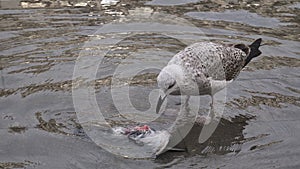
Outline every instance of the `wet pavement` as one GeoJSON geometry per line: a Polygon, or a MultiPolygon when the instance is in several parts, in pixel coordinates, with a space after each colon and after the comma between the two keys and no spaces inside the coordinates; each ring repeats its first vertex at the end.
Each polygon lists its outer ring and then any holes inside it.
{"type": "MultiPolygon", "coordinates": [[[[300,146],[300,116],[299,112],[300,100],[300,84],[299,77],[300,57],[299,3],[295,0],[285,1],[271,0],[262,2],[246,0],[214,1],[190,0],[186,1],[148,0],[137,1],[123,0],[82,1],[18,0],[1,0],[0,5],[1,69],[0,92],[0,168],[142,168],[214,168],[299,168],[300,146]],[[169,151],[162,154],[155,159],[129,159],[114,155],[96,145],[79,123],[72,96],[72,88],[85,85],[91,86],[95,89],[97,102],[107,121],[113,126],[132,124],[124,116],[120,116],[118,109],[114,104],[110,91],[115,71],[120,63],[132,67],[141,63],[146,67],[154,65],[164,66],[170,58],[188,44],[205,40],[232,43],[240,42],[249,43],[260,36],[263,40],[262,55],[254,60],[241,73],[234,83],[227,87],[226,104],[223,117],[212,136],[201,145],[197,140],[203,125],[195,125],[183,140],[176,146],[187,151],[169,151]],[[82,78],[73,78],[74,66],[82,52],[109,47],[109,51],[98,68],[95,80],[86,82],[82,78]],[[129,30],[134,26],[147,31],[135,33],[129,30]],[[157,25],[142,25],[150,17],[157,25]],[[118,26],[107,27],[114,29],[105,30],[106,26],[114,21],[118,26]],[[121,39],[117,43],[114,38],[121,39]]],[[[144,112],[152,105],[148,100],[151,91],[156,88],[156,78],[158,70],[150,68],[140,72],[131,79],[120,79],[119,86],[125,83],[130,85],[130,97],[133,107],[144,112]]],[[[176,97],[171,97],[164,117],[151,124],[158,129],[166,128],[172,123],[180,106],[176,97]]],[[[201,106],[204,111],[209,108],[209,97],[203,96],[201,106]]]]}

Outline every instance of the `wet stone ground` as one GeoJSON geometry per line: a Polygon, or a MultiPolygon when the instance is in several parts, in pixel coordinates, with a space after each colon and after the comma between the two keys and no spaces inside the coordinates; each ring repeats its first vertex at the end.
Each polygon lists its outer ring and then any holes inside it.
{"type": "MultiPolygon", "coordinates": [[[[248,0],[213,1],[207,0],[143,0],[139,1],[119,0],[66,1],[62,0],[0,0],[0,7],[0,59],[0,168],[8,169],[13,168],[109,168],[243,168],[300,168],[300,136],[299,132],[300,126],[300,79],[299,73],[300,61],[300,34],[299,25],[300,3],[296,0],[283,1],[275,0],[262,1],[248,0]],[[202,144],[196,142],[203,126],[195,125],[183,140],[177,147],[185,149],[185,152],[168,151],[153,159],[129,159],[114,155],[96,145],[79,123],[72,96],[72,88],[91,86],[95,89],[97,102],[108,123],[113,126],[132,125],[131,121],[120,115],[118,110],[114,105],[110,90],[116,68],[122,63],[132,68],[141,63],[146,67],[153,65],[164,66],[171,57],[187,45],[199,41],[209,41],[229,43],[243,42],[248,43],[259,37],[263,38],[262,54],[244,69],[234,83],[230,84],[227,89],[226,102],[223,118],[210,138],[202,144]],[[90,51],[101,49],[110,48],[97,70],[95,79],[86,82],[84,78],[73,78],[74,66],[82,51],[90,51]],[[151,16],[157,24],[153,31],[134,33],[128,30],[133,23],[142,23],[151,16]],[[100,29],[113,22],[121,23],[122,25],[106,32],[100,29]],[[182,25],[191,25],[199,29],[182,30],[182,25]],[[164,27],[176,23],[174,30],[168,30],[164,27]],[[123,38],[116,43],[113,38],[123,38]],[[187,24],[181,24],[181,19],[185,20],[187,24]]],[[[129,85],[132,104],[137,110],[146,111],[151,105],[148,100],[151,90],[156,89],[156,77],[159,70],[147,69],[130,78],[119,79],[114,84],[121,86],[125,84],[129,85]]],[[[180,106],[177,97],[171,97],[164,117],[152,124],[159,129],[170,126],[180,106]]],[[[201,108],[207,110],[209,106],[209,98],[204,96],[201,99],[201,108]]]]}

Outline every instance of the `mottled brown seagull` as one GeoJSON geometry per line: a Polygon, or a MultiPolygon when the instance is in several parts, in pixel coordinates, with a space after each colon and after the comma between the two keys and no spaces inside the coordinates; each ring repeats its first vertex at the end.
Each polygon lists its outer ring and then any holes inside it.
{"type": "Polygon", "coordinates": [[[201,42],[190,45],[175,55],[169,62],[166,67],[163,68],[157,78],[158,86],[166,94],[163,98],[159,97],[156,111],[158,113],[163,102],[168,95],[186,95],[187,97],[186,103],[190,96],[205,95],[210,95],[212,98],[211,108],[212,112],[210,117],[216,117],[214,109],[214,94],[223,89],[226,85],[234,80],[245,66],[254,58],[261,54],[259,48],[263,39],[259,38],[249,45],[241,44],[243,43],[235,44],[225,44],[209,42],[201,42]]]}

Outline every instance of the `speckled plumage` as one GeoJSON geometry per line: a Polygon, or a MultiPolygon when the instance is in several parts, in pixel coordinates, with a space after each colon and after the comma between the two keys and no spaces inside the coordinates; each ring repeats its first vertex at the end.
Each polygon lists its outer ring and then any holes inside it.
{"type": "Polygon", "coordinates": [[[163,68],[157,78],[158,86],[164,91],[166,95],[163,99],[159,96],[156,112],[158,113],[163,102],[167,95],[187,95],[186,102],[187,103],[191,95],[211,95],[212,99],[211,109],[213,113],[209,113],[213,117],[217,116],[214,110],[214,94],[223,89],[227,84],[235,79],[243,68],[250,62],[252,58],[259,56],[262,52],[258,49],[261,45],[261,39],[256,39],[251,45],[235,44],[228,45],[210,42],[201,42],[190,45],[175,55],[169,62],[167,66],[163,68]]]}
{"type": "MultiPolygon", "coordinates": [[[[186,95],[193,95],[189,92],[183,92],[189,90],[188,85],[193,82],[189,82],[190,79],[197,84],[199,91],[198,95],[207,94],[213,94],[220,90],[226,86],[226,82],[229,82],[235,79],[246,64],[254,57],[258,56],[261,53],[258,49],[262,39],[258,39],[252,44],[248,46],[243,44],[229,45],[217,43],[209,42],[201,42],[193,44],[187,47],[178,53],[171,59],[166,67],[162,71],[158,77],[158,85],[162,88],[166,90],[173,83],[179,79],[182,81],[180,88],[181,94],[186,93],[186,95]],[[173,77],[166,77],[170,75],[176,74],[174,70],[167,67],[174,67],[175,64],[179,69],[182,69],[182,73],[183,78],[173,77]],[[217,82],[219,86],[217,90],[212,92],[213,82],[217,82]],[[224,84],[218,83],[220,82],[224,82],[224,84]],[[175,81],[169,79],[176,79],[175,81]],[[248,56],[252,54],[254,56],[248,56]]],[[[173,94],[180,94],[177,92],[173,92],[173,94]]]]}
{"type": "Polygon", "coordinates": [[[183,67],[188,73],[192,74],[195,81],[199,78],[203,78],[202,73],[206,78],[211,77],[215,80],[231,80],[236,77],[236,75],[240,72],[243,67],[244,62],[247,56],[245,52],[237,48],[232,47],[214,43],[210,42],[199,42],[201,43],[196,43],[189,46],[174,56],[167,65],[173,64],[177,64],[183,67]]]}

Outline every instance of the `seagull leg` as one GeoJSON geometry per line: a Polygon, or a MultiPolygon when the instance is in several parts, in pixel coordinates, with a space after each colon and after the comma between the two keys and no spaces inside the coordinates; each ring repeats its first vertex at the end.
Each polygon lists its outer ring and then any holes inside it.
{"type": "Polygon", "coordinates": [[[215,107],[215,103],[216,103],[213,95],[210,97],[212,97],[211,110],[211,115],[212,113],[211,117],[218,120],[219,119],[221,118],[221,115],[216,111],[214,107],[215,107]]]}
{"type": "Polygon", "coordinates": [[[190,97],[188,94],[185,99],[185,100],[184,104],[186,108],[188,107],[189,103],[188,104],[190,97]]]}
{"type": "Polygon", "coordinates": [[[215,111],[215,100],[213,95],[211,95],[211,99],[212,101],[210,105],[210,110],[209,115],[206,120],[205,123],[206,125],[210,123],[212,119],[214,119],[218,120],[220,117],[219,113],[215,111]]]}
{"type": "Polygon", "coordinates": [[[214,98],[215,97],[211,96],[211,99],[210,110],[211,108],[210,113],[211,111],[210,115],[211,117],[214,113],[214,98]]]}
{"type": "Polygon", "coordinates": [[[211,110],[210,117],[213,118],[216,116],[216,112],[214,108],[215,103],[214,99],[215,100],[213,95],[211,96],[212,100],[211,105],[211,110]]]}
{"type": "Polygon", "coordinates": [[[186,98],[185,99],[183,105],[182,105],[185,111],[185,112],[189,112],[189,102],[190,96],[188,95],[184,97],[186,98]]]}
{"type": "Polygon", "coordinates": [[[210,110],[208,116],[207,116],[204,124],[207,125],[211,123],[211,121],[214,117],[214,100],[213,95],[211,95],[211,99],[212,101],[210,105],[210,110]]]}
{"type": "Polygon", "coordinates": [[[184,96],[184,98],[182,99],[184,99],[182,104],[181,105],[180,110],[178,115],[181,116],[186,115],[189,111],[189,100],[190,96],[186,95],[188,96],[184,96]]]}

